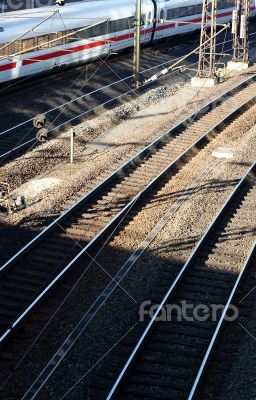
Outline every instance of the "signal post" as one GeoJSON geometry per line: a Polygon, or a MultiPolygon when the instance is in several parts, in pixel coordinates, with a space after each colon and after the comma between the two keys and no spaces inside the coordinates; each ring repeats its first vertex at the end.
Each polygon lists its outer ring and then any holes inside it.
{"type": "Polygon", "coordinates": [[[249,39],[248,35],[249,15],[250,8],[249,7],[249,0],[236,0],[236,8],[233,12],[232,21],[233,47],[233,56],[232,61],[228,62],[227,67],[228,70],[235,70],[239,71],[248,68],[250,63],[249,60],[249,39]]]}

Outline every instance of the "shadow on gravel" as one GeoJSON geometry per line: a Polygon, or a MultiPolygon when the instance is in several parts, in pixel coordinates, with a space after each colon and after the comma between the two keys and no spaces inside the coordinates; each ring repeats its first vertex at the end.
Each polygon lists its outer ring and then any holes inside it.
{"type": "MultiPolygon", "coordinates": [[[[146,250],[142,257],[135,265],[105,304],[81,334],[74,346],[43,389],[40,398],[45,399],[58,400],[80,379],[79,383],[68,395],[68,400],[103,400],[113,378],[127,357],[145,327],[144,323],[138,323],[138,315],[141,303],[145,300],[151,299],[154,305],[161,300],[182,267],[187,257],[194,247],[199,237],[188,236],[185,240],[167,240],[163,246],[155,248],[154,252],[146,250]]],[[[30,385],[34,381],[56,351],[104,289],[112,280],[121,267],[132,254],[130,251],[107,245],[94,262],[87,255],[54,291],[53,296],[44,301],[34,317],[29,318],[14,341],[10,340],[5,347],[4,356],[0,353],[1,369],[1,381],[5,380],[7,376],[13,372],[12,379],[5,387],[3,393],[5,399],[21,398],[30,385]],[[32,342],[34,338],[41,330],[49,317],[67,294],[79,277],[85,272],[84,276],[72,294],[24,360],[19,369],[15,371],[17,361],[32,342]],[[87,265],[91,263],[90,267],[87,271],[87,265]]],[[[249,228],[245,226],[242,230],[233,234],[248,235],[249,228]]],[[[233,275],[223,269],[222,274],[233,275]]],[[[91,255],[100,250],[98,246],[91,255]]],[[[84,324],[79,324],[80,330],[84,324]]],[[[231,234],[230,240],[234,239],[231,234]]],[[[25,234],[22,229],[20,233],[25,234]]],[[[68,244],[64,248],[69,248],[68,244]]]]}
{"type": "MultiPolygon", "coordinates": [[[[197,187],[193,192],[195,194],[204,194],[214,192],[220,192],[225,191],[228,189],[226,188],[231,188],[236,186],[238,182],[238,180],[228,180],[223,181],[209,180],[208,182],[204,184],[197,187]]],[[[151,198],[150,205],[151,203],[153,208],[155,203],[159,202],[159,200],[163,200],[167,203],[168,203],[170,199],[176,199],[181,198],[179,197],[183,195],[186,196],[186,195],[191,192],[188,190],[184,190],[186,191],[181,191],[171,192],[167,194],[163,195],[155,195],[153,200],[151,198]]]]}
{"type": "MultiPolygon", "coordinates": [[[[77,325],[79,334],[73,348],[50,379],[46,387],[42,391],[42,399],[58,400],[82,377],[80,384],[69,394],[68,398],[78,400],[101,400],[114,375],[120,368],[144,327],[144,323],[138,323],[138,315],[141,303],[149,298],[155,305],[161,300],[177,276],[200,237],[185,232],[182,239],[167,240],[154,246],[154,250],[146,249],[141,258],[136,263],[88,325],[83,325],[86,318],[81,322],[82,317],[91,315],[90,307],[96,302],[100,304],[98,297],[111,282],[115,282],[121,268],[134,253],[130,249],[140,245],[141,239],[135,227],[118,238],[118,247],[108,240],[101,250],[102,243],[97,243],[73,268],[70,274],[65,277],[60,285],[56,287],[48,299],[44,300],[37,310],[17,333],[17,337],[9,341],[4,349],[4,356],[0,351],[1,369],[0,378],[3,382],[14,370],[13,379],[7,384],[3,392],[4,398],[13,399],[21,397],[77,325]],[[75,289],[61,308],[17,370],[15,368],[20,358],[70,291],[76,285],[75,289]],[[103,392],[99,393],[99,386],[103,386],[103,392]],[[134,325],[134,329],[127,334],[134,325]],[[124,341],[119,340],[124,336],[124,341]]],[[[15,265],[13,275],[18,268],[24,268],[28,265],[39,273],[49,270],[52,275],[65,267],[86,244],[84,228],[64,236],[62,228],[48,248],[47,243],[39,249],[40,260],[27,257],[15,265]]],[[[255,231],[247,221],[249,225],[220,236],[221,240],[231,242],[238,238],[255,235],[255,231]]],[[[4,241],[14,242],[19,238],[21,242],[28,232],[29,220],[24,220],[10,240],[11,229],[1,245],[4,249],[4,241]]],[[[216,189],[216,181],[210,181],[198,188],[198,194],[216,189]]],[[[220,191],[225,187],[231,187],[237,184],[236,180],[218,182],[217,186],[220,191]]],[[[123,221],[115,235],[126,230],[133,217],[123,221]]],[[[233,278],[236,275],[222,266],[218,266],[220,274],[233,278]]],[[[79,213],[67,223],[67,227],[79,225],[79,213]]],[[[183,193],[175,192],[168,195],[166,200],[180,197],[183,193]]],[[[8,230],[9,226],[6,222],[3,226],[2,238],[8,230]]],[[[202,265],[206,259],[204,253],[198,262],[202,265]]],[[[147,203],[157,194],[157,187],[155,193],[148,196],[147,203]]],[[[208,251],[215,246],[215,242],[209,245],[208,251]]],[[[38,219],[38,228],[43,220],[38,219]]],[[[35,228],[33,228],[31,235],[35,235],[35,228]]],[[[146,232],[151,228],[146,226],[146,232]]],[[[206,274],[209,268],[205,266],[206,274]]],[[[48,274],[44,279],[50,279],[48,274]]],[[[104,294],[101,299],[106,299],[104,294]]]]}
{"type": "Polygon", "coordinates": [[[14,255],[24,246],[30,241],[41,231],[44,226],[49,224],[53,218],[56,218],[56,216],[52,217],[41,217],[37,215],[32,215],[25,218],[18,224],[8,222],[9,217],[0,216],[0,266],[4,264],[7,261],[14,255]]]}

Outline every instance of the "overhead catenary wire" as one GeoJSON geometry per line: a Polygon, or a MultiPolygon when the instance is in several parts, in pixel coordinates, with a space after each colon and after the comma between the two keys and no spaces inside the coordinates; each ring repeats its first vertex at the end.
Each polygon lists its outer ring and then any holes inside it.
{"type": "MultiPolygon", "coordinates": [[[[23,78],[22,78],[18,81],[11,82],[11,83],[3,88],[0,89],[0,93],[2,93],[10,88],[14,87],[20,84],[21,83],[28,81],[30,78],[31,77],[27,76],[23,78]]],[[[142,71],[142,73],[146,72],[153,69],[160,67],[158,66],[169,64],[175,60],[171,60],[173,61],[167,61],[161,64],[154,67],[151,67],[142,71]]],[[[248,35],[251,36],[256,35],[256,32],[253,32],[248,35]]],[[[232,41],[232,39],[230,39],[226,40],[226,44],[227,43],[232,41]]],[[[59,63],[58,66],[60,66],[64,64],[64,61],[63,63],[59,63]]],[[[44,69],[40,69],[42,70],[39,70],[39,73],[44,71],[44,69]]],[[[129,79],[132,77],[130,76],[124,79],[129,79]]],[[[256,41],[250,41],[250,43],[254,43],[256,41]]],[[[223,42],[218,44],[217,45],[217,46],[223,43],[225,42],[223,42]]],[[[30,58],[27,59],[30,60],[30,58]]]]}
{"type": "MultiPolygon", "coordinates": [[[[149,82],[157,80],[159,76],[167,74],[169,71],[170,70],[174,70],[175,68],[179,68],[178,65],[183,61],[193,54],[194,54],[200,50],[201,46],[200,44],[199,46],[183,57],[180,60],[173,64],[169,67],[161,71],[145,81],[143,84],[145,84],[149,82]]],[[[229,24],[225,24],[221,30],[216,33],[216,37],[217,36],[225,30],[227,30],[230,26],[229,24]]],[[[211,39],[210,37],[205,43],[209,42],[211,39]]]]}
{"type": "MultiPolygon", "coordinates": [[[[29,398],[30,395],[34,396],[30,398],[35,398],[35,394],[36,396],[48,380],[49,378],[59,365],[60,363],[67,354],[73,345],[75,340],[79,337],[76,332],[76,334],[74,338],[72,335],[72,340],[68,340],[74,332],[74,330],[73,330],[65,341],[64,343],[65,349],[61,346],[55,354],[47,364],[46,366],[38,376],[38,377],[33,383],[23,397],[23,399],[29,398]],[[57,353],[57,360],[55,357],[57,353]],[[68,342],[68,347],[67,345],[68,342]]],[[[138,197],[137,195],[135,199],[135,200],[132,204],[132,206],[137,203],[138,197]]],[[[77,327],[80,327],[80,322],[74,329],[76,330],[77,327]]],[[[146,158],[147,159],[148,155],[146,158]]]]}
{"type": "MultiPolygon", "coordinates": [[[[126,92],[95,107],[72,118],[68,121],[63,123],[52,129],[52,133],[55,130],[59,129],[63,126],[68,122],[72,122],[78,118],[79,118],[91,112],[95,111],[99,108],[112,102],[113,101],[131,93],[134,93],[134,89],[130,89],[130,90],[126,92]]],[[[64,107],[73,102],[74,101],[81,99],[84,97],[89,96],[94,93],[98,91],[100,89],[98,89],[94,91],[84,95],[79,98],[75,98],[69,102],[65,103],[64,104],[53,109],[47,111],[45,114],[59,108],[64,107]]],[[[175,69],[174,71],[171,71],[165,75],[162,75],[157,78],[161,79],[174,73],[175,73],[175,69]]],[[[128,80],[132,76],[128,77],[127,77],[122,80],[113,83],[107,86],[111,86],[117,84],[122,81],[124,80],[128,80]]],[[[33,120],[33,118],[29,120],[22,123],[15,127],[16,128],[21,126],[27,123],[28,122],[33,120]]],[[[153,69],[158,67],[160,66],[155,66],[142,71],[142,73],[153,69]]],[[[4,158],[2,158],[2,162],[6,158],[11,151],[9,151],[6,155],[4,154],[4,158]]],[[[4,134],[13,129],[14,128],[9,128],[8,130],[1,133],[0,134],[4,134]]],[[[34,141],[36,146],[36,139],[30,139],[29,143],[34,141]]],[[[15,149],[21,146],[17,145],[17,143],[14,147],[14,149],[15,149]]],[[[161,65],[168,63],[170,63],[171,62],[166,62],[161,65]]],[[[193,63],[189,65],[193,65],[197,63],[193,63]]],[[[149,82],[144,85],[147,85],[151,82],[149,82]]],[[[255,33],[250,34],[254,36],[255,33]]],[[[187,65],[186,69],[189,69],[187,65]]],[[[20,143],[21,141],[17,142],[20,143]]],[[[27,136],[26,134],[25,137],[27,136]]]]}
{"type": "MultiPolygon", "coordinates": [[[[44,46],[48,45],[48,46],[53,43],[58,42],[62,39],[65,39],[72,36],[72,35],[77,34],[81,32],[83,32],[89,29],[102,24],[102,23],[107,22],[107,19],[103,19],[105,20],[100,20],[100,21],[82,28],[78,29],[66,34],[46,42],[38,44],[28,49],[22,50],[18,52],[11,54],[5,55],[0,57],[0,61],[5,60],[3,59],[8,59],[11,57],[16,57],[20,55],[25,54],[32,51],[32,50],[39,49],[44,46]]],[[[0,49],[0,52],[6,48],[11,44],[16,42],[19,38],[24,36],[29,32],[26,32],[26,33],[12,41],[8,43],[0,49]]],[[[62,50],[65,51],[65,49],[62,50]]]]}
{"type": "Polygon", "coordinates": [[[10,42],[9,42],[0,48],[0,52],[4,50],[9,46],[19,40],[23,37],[27,35],[29,33],[33,31],[38,27],[40,26],[45,22],[54,16],[58,11],[56,10],[52,12],[52,15],[48,16],[42,20],[42,21],[31,28],[25,32],[20,35],[16,38],[10,42]]]}
{"type": "MultiPolygon", "coordinates": [[[[118,74],[112,69],[111,68],[111,67],[106,64],[112,71],[113,72],[120,78],[118,74]]],[[[164,71],[165,74],[167,73],[165,72],[168,72],[166,68],[165,70],[162,71],[162,72],[158,73],[161,75],[163,72],[164,71]]],[[[125,84],[126,84],[129,89],[131,89],[129,85],[124,81],[126,80],[123,80],[125,84]]],[[[168,71],[171,67],[173,69],[175,64],[173,65],[172,66],[168,68],[168,71]]],[[[177,62],[181,62],[183,58],[181,58],[180,61],[177,62]]],[[[148,82],[144,82],[144,84],[146,83],[148,82]]],[[[194,52],[189,53],[191,54],[194,52]]],[[[77,35],[78,37],[78,32],[77,35]]],[[[102,61],[104,62],[103,59],[102,61]]],[[[55,119],[56,120],[58,117],[55,119]]],[[[150,82],[150,79],[149,80],[150,82]]]]}
{"type": "MultiPolygon", "coordinates": [[[[87,83],[91,80],[94,75],[101,67],[101,64],[91,75],[90,77],[86,79],[74,96],[74,98],[78,95],[76,94],[80,92],[85,85],[87,83]]],[[[36,138],[29,141],[32,142],[32,143],[28,150],[22,156],[22,157],[17,160],[17,162],[19,161],[26,156],[28,152],[32,150],[36,145],[37,144],[37,140],[36,138]]],[[[15,150],[19,145],[24,138],[25,137],[33,130],[33,127],[29,129],[29,130],[19,141],[14,147],[13,150],[15,150]]],[[[86,73],[86,71],[82,70],[81,74],[75,79],[70,86],[70,89],[73,85],[74,87],[75,82],[80,78],[83,73],[86,73]]],[[[8,154],[6,154],[6,156],[0,159],[2,163],[8,156],[8,154]]],[[[61,111],[59,115],[55,118],[57,119],[60,116],[63,111],[61,111]]],[[[54,122],[56,120],[52,121],[51,125],[51,127],[54,122]]],[[[32,123],[33,118],[30,120],[32,123]]],[[[92,60],[92,62],[91,65],[93,62],[92,60]]]]}
{"type": "MultiPolygon", "coordinates": [[[[57,314],[53,313],[55,314],[51,316],[51,320],[47,321],[46,326],[42,329],[46,329],[46,328],[51,321],[54,316],[57,314]]],[[[73,286],[70,292],[69,292],[67,296],[64,300],[66,301],[70,294],[74,289],[74,288],[73,286]]],[[[109,240],[110,237],[111,238],[113,234],[113,231],[110,236],[109,236],[105,243],[109,240]]],[[[43,331],[41,331],[39,335],[36,339],[36,341],[37,341],[40,336],[41,335],[43,331]]],[[[59,311],[59,307],[56,311],[56,313],[59,311]]],[[[25,359],[23,358],[20,362],[21,362],[25,359]]],[[[201,90],[199,87],[198,92],[201,90]]],[[[77,281],[75,285],[79,283],[77,281]]],[[[35,343],[35,342],[33,342],[33,346],[35,343]]],[[[86,269],[85,274],[87,271],[86,269]]],[[[25,357],[27,354],[26,352],[25,357]]],[[[29,351],[31,350],[30,348],[29,351]]],[[[83,275],[84,277],[84,274],[83,275]]]]}

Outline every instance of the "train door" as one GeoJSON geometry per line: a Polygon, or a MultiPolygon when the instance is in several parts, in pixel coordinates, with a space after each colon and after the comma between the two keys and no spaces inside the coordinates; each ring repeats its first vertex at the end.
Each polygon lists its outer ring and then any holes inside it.
{"type": "Polygon", "coordinates": [[[153,25],[154,14],[153,9],[152,10],[148,10],[143,13],[142,16],[142,34],[143,42],[148,42],[151,40],[153,25]]]}
{"type": "Polygon", "coordinates": [[[155,38],[161,38],[165,36],[165,31],[164,29],[166,17],[166,10],[164,6],[160,6],[158,10],[157,23],[155,35],[155,38]]]}

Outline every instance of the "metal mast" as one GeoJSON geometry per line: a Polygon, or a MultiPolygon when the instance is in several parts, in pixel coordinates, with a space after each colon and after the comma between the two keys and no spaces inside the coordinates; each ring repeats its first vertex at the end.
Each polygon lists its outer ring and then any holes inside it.
{"type": "Polygon", "coordinates": [[[138,89],[140,85],[140,54],[141,34],[141,0],[134,0],[136,1],[136,5],[134,23],[134,51],[133,72],[133,78],[136,90],[137,89],[138,89]]]}
{"type": "Polygon", "coordinates": [[[215,68],[216,46],[216,20],[217,0],[203,0],[201,31],[200,43],[199,58],[197,77],[202,78],[215,78],[215,68]]]}
{"type": "Polygon", "coordinates": [[[236,0],[236,8],[233,12],[232,26],[233,42],[233,61],[238,62],[243,62],[247,63],[249,60],[249,53],[248,49],[249,47],[248,32],[249,10],[249,0],[236,0]]]}

